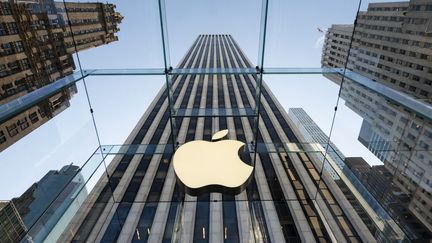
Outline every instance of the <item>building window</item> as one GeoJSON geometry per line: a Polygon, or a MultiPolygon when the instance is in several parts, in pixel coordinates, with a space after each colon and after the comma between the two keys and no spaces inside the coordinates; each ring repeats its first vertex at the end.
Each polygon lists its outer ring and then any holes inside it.
{"type": "Polygon", "coordinates": [[[2,44],[1,45],[1,50],[2,48],[1,56],[6,56],[14,53],[13,48],[12,50],[12,45],[9,43],[4,43],[2,44]]]}
{"type": "Polygon", "coordinates": [[[12,22],[11,23],[7,23],[8,33],[11,34],[18,34],[18,29],[16,23],[12,22]]]}
{"type": "Polygon", "coordinates": [[[427,91],[423,90],[421,90],[420,93],[420,95],[424,96],[428,96],[429,93],[427,91]]]}
{"type": "Polygon", "coordinates": [[[3,131],[0,131],[0,144],[4,143],[5,141],[6,143],[6,137],[3,131]]]}
{"type": "Polygon", "coordinates": [[[26,117],[23,118],[18,120],[17,124],[20,126],[21,130],[24,130],[29,127],[29,125],[26,117]]]}
{"type": "Polygon", "coordinates": [[[0,36],[3,36],[7,34],[3,23],[0,23],[0,36]]]}
{"type": "Polygon", "coordinates": [[[24,50],[23,45],[21,41],[18,41],[14,43],[15,47],[15,50],[17,53],[25,51],[24,50]]]}
{"type": "Polygon", "coordinates": [[[6,2],[2,2],[4,3],[0,3],[0,14],[3,15],[11,15],[12,13],[10,4],[6,2]]]}
{"type": "Polygon", "coordinates": [[[30,114],[29,117],[30,120],[33,124],[39,121],[39,116],[38,118],[37,112],[34,112],[30,114]]]}
{"type": "Polygon", "coordinates": [[[20,63],[21,70],[26,70],[30,68],[29,62],[28,59],[24,59],[19,61],[20,63]]]}
{"type": "Polygon", "coordinates": [[[0,64],[0,78],[7,76],[6,65],[4,64],[0,64]]]}
{"type": "Polygon", "coordinates": [[[7,126],[7,130],[9,134],[10,137],[12,137],[18,134],[18,130],[16,124],[11,124],[13,125],[7,126]]]}
{"type": "Polygon", "coordinates": [[[10,69],[11,73],[12,74],[17,72],[21,70],[20,69],[19,65],[17,61],[13,62],[12,62],[8,64],[8,68],[10,69]]]}
{"type": "Polygon", "coordinates": [[[46,115],[44,111],[40,109],[38,109],[38,111],[41,117],[44,118],[46,115]]]}

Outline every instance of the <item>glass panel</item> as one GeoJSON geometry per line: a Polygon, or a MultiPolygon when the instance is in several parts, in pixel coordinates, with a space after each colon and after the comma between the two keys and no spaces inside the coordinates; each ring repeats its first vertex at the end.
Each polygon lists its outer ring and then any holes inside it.
{"type": "MultiPolygon", "coordinates": [[[[49,190],[45,187],[44,195],[52,200],[39,201],[37,206],[43,209],[42,214],[31,213],[35,219],[32,225],[27,226],[28,232],[28,237],[34,241],[56,241],[67,229],[68,224],[77,220],[76,215],[81,206],[85,203],[89,203],[87,199],[89,194],[95,186],[97,181],[101,178],[107,178],[104,165],[101,154],[97,150],[81,168],[74,166],[65,167],[60,171],[48,175],[50,183],[55,183],[58,188],[56,194],[50,195],[49,192],[54,192],[53,184],[49,184],[49,190]]],[[[38,184],[38,191],[44,191],[43,184],[38,184]]],[[[20,210],[24,205],[18,202],[17,205],[20,210]]],[[[29,206],[29,208],[37,208],[35,204],[29,206]]],[[[22,196],[20,199],[23,200],[22,196]]]]}
{"type": "Polygon", "coordinates": [[[69,13],[76,17],[76,21],[84,21],[76,27],[77,34],[75,36],[76,42],[82,45],[77,45],[79,52],[80,61],[83,69],[104,68],[160,68],[164,66],[160,29],[160,23],[158,5],[158,1],[136,1],[132,3],[128,3],[119,1],[111,1],[108,3],[91,3],[79,0],[69,13]],[[85,12],[80,14],[88,14],[84,17],[80,17],[79,13],[86,4],[91,8],[95,8],[95,11],[85,12]],[[134,49],[133,53],[123,51],[126,49],[134,49]]]}
{"type": "Polygon", "coordinates": [[[92,69],[84,70],[85,75],[86,73],[93,75],[130,75],[164,75],[165,73],[164,69],[162,68],[146,68],[142,69],[92,69]]]}
{"type": "Polygon", "coordinates": [[[161,0],[118,4],[86,2],[0,2],[0,10],[4,21],[0,25],[0,54],[2,82],[0,86],[0,184],[11,186],[0,190],[0,198],[15,199],[0,202],[0,237],[26,241],[83,241],[240,242],[248,241],[269,242],[319,242],[426,241],[432,238],[430,230],[432,181],[431,175],[432,114],[430,84],[430,6],[420,1],[379,3],[363,1],[323,3],[312,0],[304,2],[266,1],[183,1],[161,0]],[[228,128],[227,139],[242,141],[246,145],[237,153],[242,162],[255,168],[240,194],[212,185],[212,192],[191,196],[176,175],[171,162],[176,148],[194,140],[212,141],[213,134],[228,128]],[[22,180],[16,182],[16,170],[22,180]]]}
{"type": "Polygon", "coordinates": [[[257,62],[256,57],[258,52],[259,30],[260,23],[261,1],[243,1],[235,2],[228,1],[216,2],[208,1],[196,3],[195,1],[189,1],[179,2],[171,0],[166,0],[166,8],[168,29],[169,33],[170,53],[172,66],[175,68],[191,45],[200,34],[218,35],[225,34],[229,34],[234,38],[243,40],[238,43],[247,54],[250,60],[256,65],[257,62]],[[239,16],[240,11],[249,14],[239,16]],[[194,25],[194,29],[189,27],[194,25]],[[241,36],[245,38],[238,38],[241,36]]]}
{"type": "MultiPolygon", "coordinates": [[[[152,104],[155,94],[165,95],[164,88],[165,81],[163,76],[115,76],[91,76],[86,79],[87,89],[89,93],[90,100],[99,134],[101,144],[129,144],[133,142],[128,140],[128,135],[137,127],[140,120],[147,110],[151,111],[156,104],[152,104]]],[[[156,105],[162,107],[160,103],[156,105]]]]}
{"type": "Polygon", "coordinates": [[[43,101],[2,124],[3,128],[4,149],[0,155],[1,167],[1,178],[3,184],[15,180],[15,174],[9,171],[20,171],[20,183],[15,183],[7,187],[2,187],[0,195],[4,199],[9,199],[20,195],[26,191],[31,185],[39,180],[50,170],[58,170],[63,166],[71,164],[80,166],[85,162],[98,146],[94,125],[90,115],[86,94],[82,82],[78,83],[43,101]]]}
{"type": "Polygon", "coordinates": [[[322,53],[321,49],[325,38],[327,29],[334,24],[350,24],[354,23],[359,2],[358,0],[352,1],[345,1],[341,0],[330,2],[324,2],[317,0],[308,0],[299,2],[276,0],[269,2],[267,35],[264,67],[320,67],[322,53]]]}
{"type": "MultiPolygon", "coordinates": [[[[38,242],[45,237],[71,201],[71,192],[79,191],[82,178],[73,178],[79,169],[99,145],[89,110],[86,91],[82,81],[83,75],[73,70],[80,64],[74,61],[75,43],[73,35],[80,27],[71,29],[69,25],[81,25],[76,21],[83,18],[81,13],[69,16],[68,11],[74,9],[73,3],[46,1],[42,2],[4,1],[1,4],[2,17],[1,30],[1,85],[1,115],[0,138],[1,184],[10,184],[10,186],[1,188],[0,197],[9,200],[8,205],[13,204],[20,217],[19,222],[20,228],[36,230],[28,235],[38,242]],[[46,221],[43,226],[36,223],[39,219],[46,221]],[[51,219],[45,219],[43,213],[49,214],[51,219]],[[67,185],[71,178],[74,185],[67,185]],[[16,180],[17,172],[20,179],[16,180]],[[49,209],[50,204],[55,208],[49,209]]],[[[86,7],[99,6],[96,4],[85,4],[86,7]]],[[[18,242],[21,238],[10,238],[14,242],[18,242]]]]}
{"type": "MultiPolygon", "coordinates": [[[[429,165],[425,164],[431,157],[428,134],[431,124],[429,93],[424,90],[424,84],[429,79],[425,62],[428,58],[422,47],[427,43],[418,40],[418,36],[428,35],[420,31],[425,24],[420,13],[425,6],[408,3],[374,3],[364,2],[355,28],[353,45],[346,74],[349,79],[344,80],[341,90],[337,116],[332,137],[332,141],[346,141],[348,136],[358,141],[350,153],[348,147],[341,145],[341,149],[345,154],[356,153],[354,157],[348,156],[344,159],[345,165],[364,186],[375,200],[366,200],[376,212],[372,201],[376,201],[388,216],[384,216],[378,211],[379,218],[385,219],[383,227],[391,230],[382,230],[378,223],[378,238],[406,238],[419,241],[431,239],[431,235],[426,218],[430,216],[425,206],[430,198],[431,187],[427,183],[431,178],[429,165]],[[354,126],[346,120],[353,115],[362,123],[354,126]],[[357,153],[366,149],[366,153],[357,153]]],[[[351,38],[344,38],[339,44],[332,41],[344,31],[352,32],[353,26],[333,26],[329,31],[323,52],[324,66],[339,66],[344,64],[334,59],[335,55],[329,52],[332,48],[345,48],[351,38]]],[[[342,83],[339,75],[324,75],[337,84],[342,83]]]]}
{"type": "Polygon", "coordinates": [[[172,153],[173,151],[171,150],[172,146],[172,144],[140,144],[138,145],[103,145],[101,146],[102,152],[106,157],[106,155],[129,154],[155,154],[172,153]]]}
{"type": "Polygon", "coordinates": [[[282,68],[277,68],[271,67],[269,68],[264,68],[263,72],[265,73],[263,74],[312,74],[333,73],[341,73],[343,72],[343,68],[331,68],[327,67],[317,68],[292,68],[288,67],[282,68]]]}

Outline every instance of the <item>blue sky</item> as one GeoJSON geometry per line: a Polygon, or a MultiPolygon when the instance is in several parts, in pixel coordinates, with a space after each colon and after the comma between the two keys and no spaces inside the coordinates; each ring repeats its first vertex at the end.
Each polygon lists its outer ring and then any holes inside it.
{"type": "MultiPolygon", "coordinates": [[[[22,193],[34,182],[40,179],[48,170],[59,169],[70,162],[81,166],[98,146],[87,102],[83,83],[79,82],[78,91],[71,101],[71,106],[53,119],[0,154],[0,199],[9,199],[22,193]]],[[[322,34],[316,28],[326,29],[332,24],[353,22],[358,1],[350,0],[333,0],[329,1],[315,0],[298,1],[270,0],[269,16],[265,63],[265,67],[320,67],[322,34]]],[[[167,11],[171,64],[175,67],[198,35],[210,33],[224,33],[232,35],[252,62],[256,63],[260,28],[261,0],[223,0],[219,1],[201,0],[167,0],[167,11]]],[[[119,41],[103,46],[79,53],[83,69],[100,68],[142,68],[163,66],[162,51],[157,0],[138,1],[109,1],[117,4],[117,9],[125,18],[120,26],[119,41]]],[[[86,82],[102,144],[121,144],[164,83],[164,77],[112,76],[114,77],[87,77],[86,82]]],[[[329,133],[339,87],[320,75],[266,75],[264,79],[286,110],[291,107],[303,107],[321,128],[324,132],[329,133]]],[[[332,140],[346,156],[362,156],[374,165],[379,162],[357,139],[362,119],[343,105],[339,105],[332,140]]],[[[361,9],[366,9],[366,1],[361,9]]]]}

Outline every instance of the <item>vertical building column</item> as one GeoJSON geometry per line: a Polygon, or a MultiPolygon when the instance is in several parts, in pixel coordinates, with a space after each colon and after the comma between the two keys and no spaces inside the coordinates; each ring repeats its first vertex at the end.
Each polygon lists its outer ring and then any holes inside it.
{"type": "MultiPolygon", "coordinates": [[[[126,190],[143,155],[134,155],[120,181],[113,193],[113,198],[117,201],[114,203],[111,201],[109,202],[103,211],[94,227],[93,228],[92,232],[89,236],[88,241],[94,241],[104,233],[116,211],[119,204],[126,190]]],[[[153,123],[146,134],[141,143],[145,144],[149,143],[151,138],[155,132],[158,125],[157,123],[153,123]]],[[[161,108],[155,118],[156,119],[160,120],[166,111],[167,107],[167,101],[165,100],[161,108]]]]}
{"type": "MultiPolygon", "coordinates": [[[[134,200],[138,203],[133,203],[126,219],[125,222],[120,222],[123,226],[121,231],[125,232],[124,235],[128,232],[133,232],[140,218],[135,215],[141,215],[148,193],[150,189],[162,155],[156,153],[152,158],[142,181],[138,192],[134,200]]],[[[98,223],[103,224],[101,228],[97,233],[97,237],[93,232],[91,236],[90,234],[89,240],[94,240],[94,236],[97,241],[101,240],[109,226],[114,217],[118,207],[129,184],[133,178],[138,165],[139,165],[143,155],[135,155],[122,178],[117,188],[123,189],[118,194],[113,196],[118,200],[112,207],[107,217],[98,223]]],[[[148,143],[156,130],[158,123],[153,123],[143,139],[142,145],[148,143]]],[[[167,99],[165,100],[160,110],[155,119],[160,120],[168,109],[167,99]]],[[[169,133],[163,133],[159,140],[159,144],[166,144],[169,140],[169,133]]],[[[164,128],[165,131],[170,130],[169,123],[164,128]]],[[[182,93],[186,89],[182,86],[182,93]]],[[[126,237],[133,237],[133,233],[126,237]]]]}

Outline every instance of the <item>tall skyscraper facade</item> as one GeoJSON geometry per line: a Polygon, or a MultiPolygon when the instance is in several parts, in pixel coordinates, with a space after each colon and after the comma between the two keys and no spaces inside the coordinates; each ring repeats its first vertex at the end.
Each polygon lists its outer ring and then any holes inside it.
{"type": "MultiPolygon", "coordinates": [[[[342,153],[336,146],[333,142],[329,141],[329,138],[312,119],[306,112],[303,108],[290,108],[288,112],[288,116],[300,133],[304,138],[302,142],[311,143],[318,143],[325,148],[327,143],[329,143],[329,149],[331,152],[329,155],[337,166],[343,169],[343,161],[345,157],[342,153]]],[[[325,163],[324,166],[331,175],[336,181],[339,177],[335,171],[331,167],[330,163],[325,163]]]]}
{"type": "MultiPolygon", "coordinates": [[[[415,0],[405,2],[377,3],[369,4],[367,11],[360,11],[354,33],[354,25],[333,25],[328,31],[323,49],[322,62],[323,67],[344,67],[346,62],[352,34],[352,48],[349,54],[347,68],[375,82],[382,84],[384,88],[388,88],[402,92],[407,99],[413,98],[427,106],[431,104],[432,76],[432,57],[431,48],[432,42],[431,27],[432,5],[429,1],[415,0]]],[[[428,228],[413,236],[421,238],[430,236],[432,231],[432,153],[430,147],[432,135],[432,123],[430,119],[412,110],[407,109],[394,101],[366,87],[346,78],[342,87],[341,96],[345,101],[345,105],[364,118],[358,140],[381,160],[385,166],[393,175],[393,182],[400,190],[405,206],[421,223],[411,224],[413,229],[428,228]]],[[[341,76],[333,74],[325,74],[328,78],[339,85],[341,81],[341,76]]],[[[403,221],[405,217],[399,214],[398,218],[403,221]]]]}
{"type": "MultiPolygon", "coordinates": [[[[320,177],[322,164],[318,154],[312,151],[296,152],[281,149],[258,152],[254,169],[254,175],[244,191],[235,196],[222,193],[205,193],[196,197],[186,194],[177,182],[171,159],[173,154],[170,136],[172,132],[169,117],[168,101],[164,87],[156,97],[126,140],[125,145],[131,144],[124,154],[116,156],[107,168],[108,174],[100,179],[61,237],[59,241],[90,242],[96,241],[109,242],[298,242],[361,242],[374,242],[375,239],[329,174],[325,173],[320,177]]],[[[264,83],[262,91],[260,119],[257,142],[254,138],[254,118],[245,116],[179,116],[175,118],[176,136],[179,147],[186,142],[199,139],[210,141],[213,133],[223,129],[229,129],[229,138],[238,140],[250,145],[255,143],[268,144],[300,143],[288,120],[288,115],[264,83]]],[[[176,110],[192,110],[191,114],[198,114],[203,110],[222,111],[255,110],[257,75],[222,74],[188,75],[172,76],[172,101],[176,110]]],[[[244,68],[253,66],[230,35],[200,35],[180,63],[179,68],[244,68]]],[[[246,151],[241,157],[248,165],[253,162],[252,154],[246,151]]]]}
{"type": "MultiPolygon", "coordinates": [[[[118,25],[123,18],[115,9],[115,5],[102,3],[58,2],[51,0],[13,1],[0,0],[0,105],[2,105],[73,73],[75,66],[72,55],[73,53],[113,42],[119,38],[114,34],[119,30],[118,25]]],[[[72,86],[61,91],[33,107],[6,121],[2,121],[0,128],[0,151],[6,148],[50,119],[68,107],[70,98],[76,91],[76,87],[72,86]]]]}
{"type": "MultiPolygon", "coordinates": [[[[294,133],[302,143],[306,143],[315,144],[322,147],[323,152],[320,156],[321,161],[325,161],[324,168],[329,174],[338,186],[371,232],[375,232],[379,231],[371,218],[373,217],[365,208],[360,201],[366,197],[370,197],[369,193],[365,193],[365,187],[359,184],[361,183],[350,170],[346,165],[346,158],[333,142],[329,142],[329,138],[302,108],[290,108],[288,111],[288,118],[292,125],[291,127],[294,133]],[[324,158],[324,154],[326,154],[325,160],[324,158]],[[330,145],[327,147],[327,142],[330,145]]],[[[368,202],[369,206],[373,207],[374,203],[368,202]]]]}

